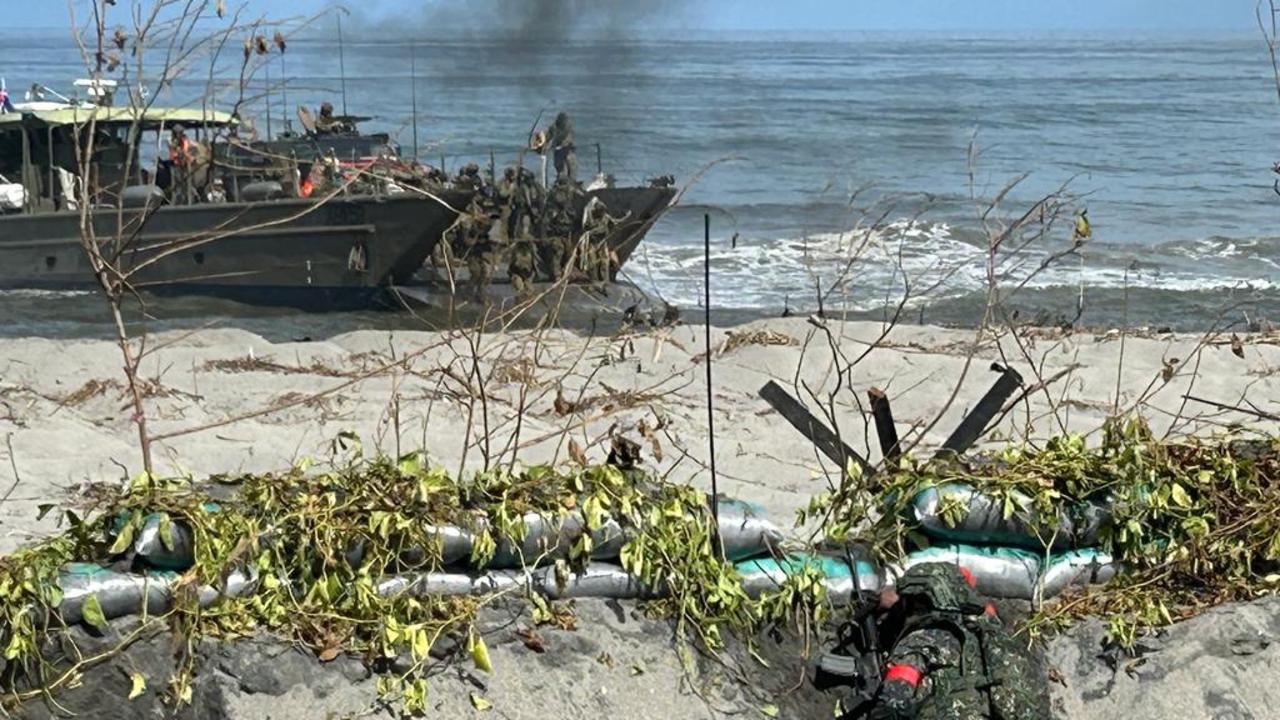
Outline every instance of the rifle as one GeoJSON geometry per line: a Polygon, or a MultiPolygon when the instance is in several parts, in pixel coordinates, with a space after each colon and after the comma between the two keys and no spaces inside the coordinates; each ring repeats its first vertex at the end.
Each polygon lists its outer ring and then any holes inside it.
{"type": "MultiPolygon", "coordinates": [[[[846,720],[865,717],[872,709],[880,688],[883,669],[883,659],[879,644],[879,634],[874,614],[875,602],[865,604],[850,621],[843,626],[835,649],[822,655],[819,659],[815,674],[814,685],[823,690],[846,688],[847,698],[840,703],[846,720]]],[[[852,573],[855,596],[864,600],[873,594],[862,589],[858,569],[858,560],[851,546],[846,548],[846,558],[852,573]]]]}

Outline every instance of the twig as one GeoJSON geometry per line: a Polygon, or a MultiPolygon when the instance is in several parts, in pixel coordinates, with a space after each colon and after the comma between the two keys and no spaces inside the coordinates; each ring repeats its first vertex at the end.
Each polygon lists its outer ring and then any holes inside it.
{"type": "Polygon", "coordinates": [[[1228,411],[1236,412],[1265,420],[1280,422],[1280,415],[1253,408],[1246,408],[1239,406],[1234,406],[1210,400],[1204,399],[1191,395],[1182,396],[1187,400],[1223,410],[1228,411]]]}

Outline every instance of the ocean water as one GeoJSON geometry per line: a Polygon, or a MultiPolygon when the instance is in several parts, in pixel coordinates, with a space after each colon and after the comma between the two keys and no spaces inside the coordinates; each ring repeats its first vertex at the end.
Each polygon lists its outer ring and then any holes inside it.
{"type": "MultiPolygon", "coordinates": [[[[597,142],[603,167],[625,185],[668,173],[691,185],[680,207],[659,224],[625,270],[631,282],[692,312],[702,304],[703,213],[713,215],[712,306],[726,321],[814,310],[821,291],[825,311],[879,318],[906,299],[904,318],[953,324],[973,323],[986,298],[988,231],[978,219],[982,201],[1025,172],[993,218],[1018,215],[1064,183],[1090,215],[1095,235],[1080,253],[1034,273],[1043,259],[1070,245],[1069,221],[1013,257],[1003,257],[999,275],[1008,305],[1021,319],[1051,322],[1074,316],[1082,293],[1085,324],[1169,326],[1189,330],[1268,317],[1280,323],[1280,203],[1270,166],[1280,158],[1280,104],[1262,38],[1247,34],[1225,37],[850,35],[768,40],[761,37],[526,44],[475,39],[402,41],[355,36],[341,50],[330,40],[297,40],[259,76],[258,95],[270,86],[270,126],[277,133],[295,106],[330,100],[349,112],[373,117],[364,128],[395,133],[407,152],[414,151],[412,98],[416,75],[418,154],[432,164],[509,162],[540,115],[543,125],[561,108],[573,114],[583,174],[595,172],[597,142]]],[[[412,326],[411,318],[366,313],[311,316],[194,300],[150,306],[158,326],[202,324],[210,318],[273,335],[329,333],[355,328],[412,326]]],[[[0,71],[13,91],[37,81],[62,90],[84,70],[65,32],[0,30],[0,71]]],[[[1,335],[99,333],[101,312],[88,295],[0,292],[1,335]]],[[[205,71],[177,81],[166,100],[195,103],[206,90],[205,71]]],[[[259,131],[268,129],[267,102],[250,104],[259,131]]],[[[214,100],[229,104],[237,91],[220,82],[214,100]]]]}

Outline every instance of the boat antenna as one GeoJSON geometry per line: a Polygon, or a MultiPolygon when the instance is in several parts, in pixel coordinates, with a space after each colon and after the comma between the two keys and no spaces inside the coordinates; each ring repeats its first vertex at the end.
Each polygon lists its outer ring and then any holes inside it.
{"type": "Polygon", "coordinates": [[[267,126],[267,139],[273,138],[272,125],[272,104],[271,99],[272,95],[270,91],[270,77],[269,62],[263,65],[265,75],[266,89],[265,98],[266,104],[267,126]]]}
{"type": "Polygon", "coordinates": [[[711,241],[711,218],[708,212],[704,217],[704,325],[706,348],[707,410],[708,418],[709,467],[711,474],[711,504],[713,516],[713,547],[715,552],[723,558],[723,548],[719,530],[719,518],[718,507],[719,497],[715,456],[712,368],[714,352],[711,343],[710,251],[711,241]]]}
{"type": "Polygon", "coordinates": [[[340,12],[337,17],[337,24],[339,48],[341,90],[342,94],[343,114],[344,116],[348,115],[345,76],[345,59],[341,16],[340,12]]]}
{"type": "Polygon", "coordinates": [[[418,115],[417,92],[416,57],[416,43],[410,42],[411,58],[411,86],[412,108],[413,117],[412,122],[414,160],[417,161],[419,154],[418,115]]]}
{"type": "Polygon", "coordinates": [[[282,83],[283,105],[285,132],[292,133],[287,91],[288,77],[285,58],[285,53],[282,49],[280,56],[282,83]]]}

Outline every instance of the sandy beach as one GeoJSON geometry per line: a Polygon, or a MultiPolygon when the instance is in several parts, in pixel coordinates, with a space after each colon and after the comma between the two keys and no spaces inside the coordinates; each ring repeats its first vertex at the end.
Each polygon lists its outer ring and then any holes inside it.
{"type": "MultiPolygon", "coordinates": [[[[284,469],[303,458],[328,458],[340,433],[354,433],[365,452],[403,453],[425,446],[433,462],[466,473],[494,464],[603,461],[615,434],[641,444],[644,465],[672,480],[709,488],[704,327],[678,327],[594,339],[566,331],[497,333],[357,332],[313,342],[274,344],[243,330],[215,329],[152,336],[144,366],[150,433],[165,438],[154,445],[158,472],[192,476],[284,469]]],[[[1183,399],[1186,394],[1231,406],[1252,400],[1264,411],[1280,392],[1280,347],[1263,335],[1240,338],[1150,334],[1030,332],[975,341],[974,331],[789,318],[712,331],[716,454],[720,492],[761,504],[778,524],[791,529],[795,511],[827,487],[835,467],[760,398],[759,387],[774,380],[821,414],[814,396],[832,407],[843,439],[874,463],[880,459],[864,398],[872,386],[889,394],[903,443],[925,454],[940,444],[997,377],[991,363],[1008,364],[1023,375],[1027,393],[1014,396],[987,444],[1073,432],[1094,434],[1113,409],[1138,409],[1158,432],[1176,435],[1275,430],[1275,424],[1183,399]]],[[[644,620],[622,604],[583,602],[578,631],[552,633],[553,654],[534,656],[495,620],[497,674],[482,683],[500,718],[589,717],[608,709],[627,717],[712,718],[782,707],[781,717],[808,717],[828,700],[808,686],[796,689],[789,670],[744,684],[715,662],[686,678],[665,626],[644,620]],[[715,697],[702,698],[694,687],[716,687],[715,697]]],[[[114,482],[140,469],[136,430],[122,387],[118,349],[110,342],[31,339],[0,341],[0,492],[0,553],[54,531],[55,511],[37,520],[42,504],[70,505],[87,483],[114,482]]],[[[295,658],[268,692],[234,674],[228,650],[215,650],[214,686],[229,718],[314,717],[316,712],[358,712],[377,695],[356,669],[327,667],[318,680],[295,658]]],[[[1080,693],[1109,682],[1090,658],[1101,631],[1090,625],[1049,648],[1067,680],[1054,690],[1066,718],[1093,718],[1121,711],[1140,718],[1145,687],[1133,680],[1082,700],[1080,693]]],[[[469,715],[474,679],[447,673],[431,680],[437,710],[451,717],[469,715]]],[[[1228,659],[1196,655],[1198,671],[1170,673],[1170,687],[1194,695],[1204,677],[1237,693],[1228,659]]],[[[1200,619],[1216,633],[1235,631],[1232,610],[1200,619]]]]}
{"type": "MultiPolygon", "coordinates": [[[[315,342],[273,344],[243,330],[215,329],[150,336],[142,371],[147,381],[148,428],[153,436],[200,430],[155,443],[157,473],[205,475],[285,469],[302,458],[325,459],[339,433],[354,432],[367,452],[402,453],[425,447],[433,462],[464,473],[515,460],[527,464],[571,460],[571,443],[591,461],[604,461],[614,434],[642,443],[645,466],[673,480],[709,487],[703,327],[683,326],[638,334],[591,338],[564,331],[484,334],[354,332],[315,342]]],[[[1158,432],[1178,435],[1276,429],[1257,418],[1185,400],[1184,394],[1235,406],[1251,399],[1263,411],[1280,392],[1280,346],[1264,336],[1242,338],[1236,356],[1227,335],[1206,343],[1206,336],[1036,333],[985,340],[975,348],[973,331],[902,325],[885,334],[882,325],[789,318],[712,331],[716,456],[720,492],[761,504],[783,526],[812,495],[826,489],[834,466],[760,398],[758,390],[773,379],[816,411],[815,395],[832,408],[845,442],[874,462],[880,457],[867,411],[866,390],[876,386],[889,395],[903,444],[924,453],[940,444],[996,378],[991,363],[1009,364],[1023,376],[1027,391],[984,442],[1045,437],[1065,431],[1094,434],[1114,408],[1138,408],[1158,432]]],[[[0,551],[8,551],[53,527],[35,520],[38,505],[63,500],[86,482],[113,482],[140,470],[136,429],[123,391],[118,349],[110,342],[30,339],[0,341],[0,485],[8,495],[0,510],[0,551]]]]}

